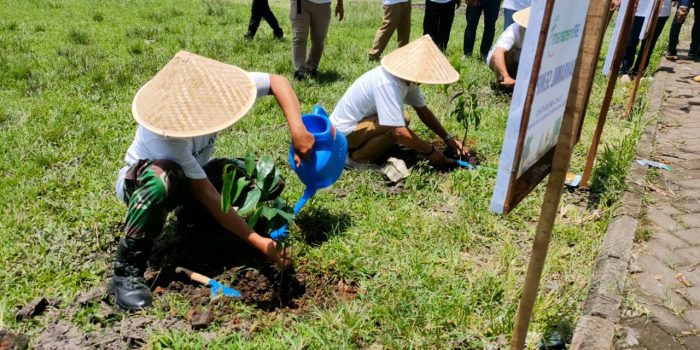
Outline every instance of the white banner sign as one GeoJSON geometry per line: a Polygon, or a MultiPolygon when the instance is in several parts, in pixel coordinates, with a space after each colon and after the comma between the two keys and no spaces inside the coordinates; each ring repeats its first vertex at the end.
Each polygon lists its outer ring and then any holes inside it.
{"type": "MultiPolygon", "coordinates": [[[[619,39],[621,28],[623,24],[626,11],[628,6],[633,6],[629,0],[622,0],[619,8],[613,33],[611,38],[604,65],[603,69],[603,73],[606,77],[610,75],[610,71],[614,57],[616,51],[617,51],[619,39]]],[[[623,47],[626,43],[622,43],[623,47]]]]}
{"type": "Polygon", "coordinates": [[[558,0],[554,2],[539,74],[535,83],[536,87],[530,110],[529,118],[520,159],[515,159],[516,148],[518,143],[526,97],[534,65],[538,42],[547,0],[533,0],[530,19],[525,35],[516,82],[510,109],[494,192],[491,204],[491,210],[499,214],[503,213],[508,190],[511,185],[511,172],[518,167],[515,179],[519,177],[556,145],[573,75],[577,60],[590,0],[558,0]]]}

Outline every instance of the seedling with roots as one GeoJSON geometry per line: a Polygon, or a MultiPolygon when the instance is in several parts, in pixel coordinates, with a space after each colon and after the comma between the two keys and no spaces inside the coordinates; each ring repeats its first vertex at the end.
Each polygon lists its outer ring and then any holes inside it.
{"type": "MultiPolygon", "coordinates": [[[[476,94],[477,80],[471,80],[467,81],[463,79],[458,81],[456,90],[450,101],[454,103],[454,107],[450,113],[450,116],[455,118],[464,127],[464,134],[462,138],[462,143],[466,144],[467,137],[470,127],[473,126],[474,130],[478,130],[480,125],[483,108],[479,107],[478,95],[476,94]]],[[[467,74],[466,70],[458,56],[453,56],[451,60],[452,65],[460,72],[463,77],[467,74]]]]}

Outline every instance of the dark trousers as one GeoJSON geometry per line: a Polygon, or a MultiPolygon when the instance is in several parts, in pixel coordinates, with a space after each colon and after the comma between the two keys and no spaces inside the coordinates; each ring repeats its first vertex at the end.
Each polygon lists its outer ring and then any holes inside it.
{"type": "MultiPolygon", "coordinates": [[[[697,56],[698,46],[700,43],[700,22],[697,21],[697,13],[700,8],[700,0],[694,2],[693,11],[694,11],[695,21],[692,28],[691,35],[691,44],[689,50],[689,55],[697,56]]],[[[674,18],[670,31],[669,36],[668,49],[668,53],[672,55],[677,55],[677,47],[679,39],[679,36],[683,23],[678,23],[676,15],[674,18]]]]}
{"type": "Polygon", "coordinates": [[[436,3],[429,0],[426,0],[425,12],[423,26],[424,34],[429,34],[437,46],[444,52],[447,47],[454,18],[455,8],[455,3],[451,1],[447,3],[436,3]]]}
{"type": "Polygon", "coordinates": [[[482,58],[486,58],[493,42],[495,31],[495,26],[499,13],[501,0],[481,0],[477,6],[467,6],[466,11],[466,26],[464,34],[463,53],[471,56],[475,42],[477,28],[482,12],[484,15],[484,25],[483,34],[480,47],[480,54],[482,58]]]}
{"type": "MultiPolygon", "coordinates": [[[[620,74],[627,74],[634,75],[639,71],[640,61],[650,37],[641,41],[641,44],[635,58],[635,54],[639,40],[639,35],[643,29],[644,17],[635,16],[629,37],[627,43],[620,70],[620,74]]],[[[659,17],[656,27],[651,39],[651,49],[653,49],[663,29],[668,17],[659,17]]],[[[649,61],[648,59],[643,69],[644,71],[648,67],[649,61]]]]}
{"type": "Polygon", "coordinates": [[[248,28],[247,36],[253,37],[256,33],[262,18],[269,24],[272,29],[275,36],[280,38],[283,34],[283,32],[279,25],[277,20],[270,8],[267,0],[253,0],[251,12],[251,16],[248,28]]]}

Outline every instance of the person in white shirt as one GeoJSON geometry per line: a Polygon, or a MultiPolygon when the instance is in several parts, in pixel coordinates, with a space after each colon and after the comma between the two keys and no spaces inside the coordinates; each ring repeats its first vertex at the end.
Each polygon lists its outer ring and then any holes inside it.
{"type": "MultiPolygon", "coordinates": [[[[292,28],[292,59],[295,72],[293,77],[297,80],[302,80],[310,77],[315,78],[318,74],[318,69],[321,57],[324,49],[325,39],[328,32],[331,16],[331,0],[291,0],[290,5],[290,20],[292,28]],[[308,59],[307,56],[307,41],[310,36],[311,46],[308,52],[308,59]]],[[[336,0],[335,15],[341,22],[344,17],[344,9],[343,0],[336,0]]]]}
{"type": "Polygon", "coordinates": [[[259,250],[282,269],[290,264],[289,258],[277,252],[275,241],[255,233],[233,209],[225,213],[221,209],[221,179],[223,167],[233,161],[226,159],[210,160],[218,132],[228,127],[244,116],[258,97],[270,94],[275,96],[287,120],[297,157],[308,158],[315,139],[302,124],[297,97],[285,77],[260,73],[248,73],[239,68],[180,50],[148,83],[138,91],[132,104],[132,113],[138,124],[135,137],[124,158],[126,165],[119,171],[116,186],[117,196],[128,206],[125,227],[125,237],[121,239],[115,261],[111,288],[117,307],[130,311],[149,307],[152,303],[151,292],[143,277],[153,240],[162,230],[168,212],[180,205],[204,207],[210,216],[224,228],[259,250]]]}
{"type": "Polygon", "coordinates": [[[459,75],[449,63],[437,46],[432,41],[429,34],[391,53],[382,59],[381,65],[365,73],[352,84],[337,104],[330,117],[330,121],[336,130],[344,134],[348,141],[348,156],[346,166],[362,169],[362,165],[378,161],[392,145],[397,143],[408,147],[424,155],[434,164],[444,164],[450,161],[441,150],[428,141],[421,139],[408,127],[404,111],[404,103],[412,106],[423,123],[446,142],[447,147],[452,148],[457,155],[467,155],[469,151],[446,131],[426,104],[420,89],[420,83],[435,84],[446,84],[454,82],[459,79],[459,75]],[[416,67],[432,67],[427,69],[420,69],[416,67]]]}
{"type": "Polygon", "coordinates": [[[488,53],[486,61],[488,66],[496,75],[497,84],[505,89],[510,90],[514,87],[520,58],[521,51],[529,18],[530,8],[525,9],[517,12],[514,16],[515,20],[499,38],[494,46],[488,53]]]}
{"type": "Polygon", "coordinates": [[[383,0],[383,21],[380,27],[375,34],[373,45],[369,52],[368,57],[370,61],[379,61],[380,57],[394,32],[397,31],[397,46],[401,47],[409,43],[410,39],[411,21],[411,0],[383,0]]]}
{"type": "Polygon", "coordinates": [[[423,35],[427,34],[431,36],[436,45],[444,52],[446,50],[449,40],[455,12],[460,5],[461,0],[426,0],[423,25],[423,35]]]}
{"type": "Polygon", "coordinates": [[[514,22],[513,16],[516,12],[524,9],[531,6],[531,0],[504,0],[503,4],[504,20],[504,31],[511,26],[514,22]]]}

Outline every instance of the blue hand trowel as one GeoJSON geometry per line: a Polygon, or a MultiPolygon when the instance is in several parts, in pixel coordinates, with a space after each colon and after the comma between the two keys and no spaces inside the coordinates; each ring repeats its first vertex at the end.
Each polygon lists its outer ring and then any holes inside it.
{"type": "MultiPolygon", "coordinates": [[[[340,176],[343,170],[347,154],[347,141],[344,135],[336,131],[329,121],[327,114],[321,106],[315,105],[311,114],[302,115],[302,121],[307,129],[315,138],[314,146],[308,160],[303,160],[298,168],[294,161],[294,147],[290,145],[289,160],[292,168],[306,187],[304,192],[294,208],[294,216],[296,216],[309,199],[320,189],[331,186],[340,176]]],[[[287,225],[286,225],[270,233],[271,239],[278,240],[287,236],[287,225]]]]}
{"type": "Polygon", "coordinates": [[[176,273],[183,273],[187,275],[190,279],[196,282],[209,286],[211,290],[211,300],[214,300],[222,296],[237,298],[241,297],[240,292],[221,283],[215,280],[198,273],[192,271],[188,269],[181,267],[177,267],[175,270],[176,273]]]}

